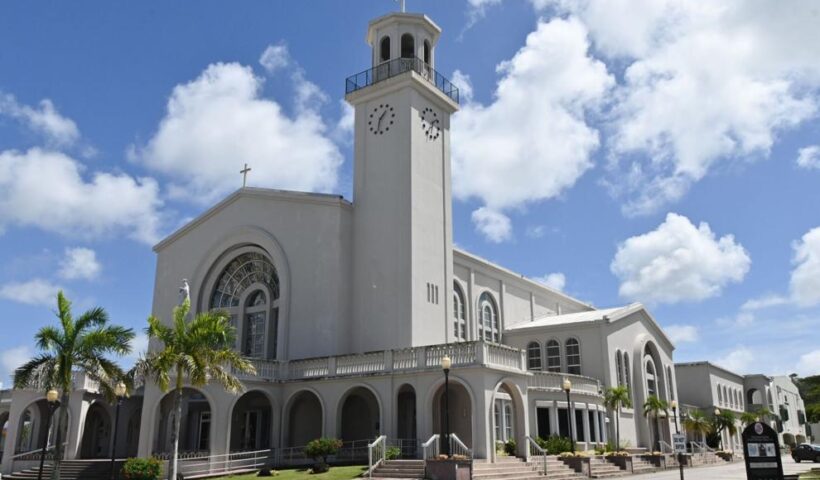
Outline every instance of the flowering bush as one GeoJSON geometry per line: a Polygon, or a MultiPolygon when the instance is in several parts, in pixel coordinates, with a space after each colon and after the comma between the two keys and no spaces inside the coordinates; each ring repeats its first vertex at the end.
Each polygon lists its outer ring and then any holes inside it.
{"type": "Polygon", "coordinates": [[[153,458],[131,458],[127,459],[122,468],[122,475],[125,480],[158,480],[161,472],[161,464],[160,460],[153,458]]]}

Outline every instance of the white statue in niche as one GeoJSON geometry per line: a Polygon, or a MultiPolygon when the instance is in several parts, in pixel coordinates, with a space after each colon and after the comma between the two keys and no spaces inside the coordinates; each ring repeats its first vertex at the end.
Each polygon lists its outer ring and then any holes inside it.
{"type": "Polygon", "coordinates": [[[179,305],[183,305],[186,301],[190,301],[190,288],[187,279],[182,279],[182,285],[179,289],[179,305]]]}

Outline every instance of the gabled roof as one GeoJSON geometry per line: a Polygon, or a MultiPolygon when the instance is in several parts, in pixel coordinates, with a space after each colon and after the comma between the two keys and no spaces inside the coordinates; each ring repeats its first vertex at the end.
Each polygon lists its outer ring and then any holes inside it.
{"type": "Polygon", "coordinates": [[[251,187],[244,187],[235,191],[219,202],[163,239],[154,246],[153,250],[157,252],[220,211],[241,198],[253,197],[273,200],[320,204],[348,207],[352,205],[349,201],[345,200],[341,195],[292,191],[251,187]]]}

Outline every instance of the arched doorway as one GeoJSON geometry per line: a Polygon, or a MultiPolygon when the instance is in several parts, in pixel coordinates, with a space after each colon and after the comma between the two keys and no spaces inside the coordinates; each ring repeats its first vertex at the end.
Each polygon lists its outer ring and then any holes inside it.
{"type": "Polygon", "coordinates": [[[324,420],[323,409],[320,399],[312,391],[304,390],[293,396],[289,403],[287,411],[288,427],[287,431],[288,435],[285,441],[286,445],[290,447],[297,447],[306,445],[309,441],[321,437],[323,433],[323,424],[324,420]]]}
{"type": "MultiPolygon", "coordinates": [[[[449,386],[449,427],[450,433],[455,433],[466,446],[472,448],[473,444],[472,427],[473,410],[471,397],[468,391],[460,382],[450,379],[449,386]]],[[[441,384],[434,395],[432,404],[433,432],[437,434],[443,434],[445,429],[446,412],[445,407],[445,385],[441,384]]]]}
{"type": "Polygon", "coordinates": [[[0,415],[0,463],[2,460],[4,451],[6,443],[6,439],[9,423],[9,412],[2,412],[0,415]]]}
{"type": "Polygon", "coordinates": [[[230,452],[245,451],[252,451],[269,449],[271,445],[271,429],[273,414],[273,409],[270,401],[266,395],[259,391],[250,391],[241,396],[234,406],[231,419],[230,452]]]}
{"type": "Polygon", "coordinates": [[[108,411],[100,403],[94,403],[89,407],[84,424],[80,453],[80,458],[86,459],[105,458],[110,457],[111,425],[111,419],[108,411]]]}
{"type": "MultiPolygon", "coordinates": [[[[198,453],[210,453],[212,417],[210,403],[203,393],[191,388],[183,388],[180,417],[179,452],[198,453]]],[[[159,410],[155,448],[156,453],[169,453],[173,451],[173,430],[176,413],[174,409],[174,397],[176,393],[172,391],[164,396],[159,405],[159,410]]]]}
{"type": "MultiPolygon", "coordinates": [[[[48,421],[49,409],[48,403],[44,398],[29,405],[22,413],[18,425],[18,429],[16,441],[15,453],[23,453],[41,449],[46,442],[50,442],[51,438],[50,432],[47,425],[48,421]]],[[[56,423],[58,413],[55,409],[55,413],[52,423],[56,423]]]]}
{"type": "Polygon", "coordinates": [[[339,430],[340,438],[345,442],[363,440],[371,441],[379,436],[381,428],[380,416],[381,417],[379,401],[373,392],[366,387],[358,386],[347,391],[340,401],[339,411],[339,430]]]}
{"type": "MultiPolygon", "coordinates": [[[[124,440],[121,447],[119,440],[117,447],[117,458],[127,458],[136,457],[138,452],[138,446],[140,433],[142,412],[142,399],[140,398],[139,406],[133,409],[127,421],[125,428],[124,440]]],[[[120,423],[121,427],[122,429],[122,423],[120,423]]]]}

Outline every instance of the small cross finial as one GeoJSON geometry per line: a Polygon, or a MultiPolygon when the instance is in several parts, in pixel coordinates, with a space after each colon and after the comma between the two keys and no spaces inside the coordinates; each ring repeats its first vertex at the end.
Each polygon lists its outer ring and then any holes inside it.
{"type": "Polygon", "coordinates": [[[247,176],[248,172],[252,170],[248,165],[246,162],[244,165],[244,169],[240,170],[239,174],[240,173],[243,174],[243,188],[247,187],[246,186],[246,184],[247,176]]]}
{"type": "Polygon", "coordinates": [[[403,13],[407,12],[406,11],[406,9],[405,0],[395,0],[399,2],[400,6],[400,11],[403,13]]]}

